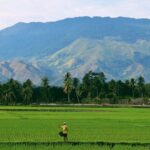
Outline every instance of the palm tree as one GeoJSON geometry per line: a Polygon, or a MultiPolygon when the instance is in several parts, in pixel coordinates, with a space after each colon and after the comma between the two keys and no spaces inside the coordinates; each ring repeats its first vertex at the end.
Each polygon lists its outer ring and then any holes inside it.
{"type": "Polygon", "coordinates": [[[13,91],[9,90],[8,90],[3,93],[5,93],[4,96],[5,104],[13,104],[13,103],[15,100],[15,95],[13,91]]]}
{"type": "Polygon", "coordinates": [[[50,94],[50,90],[49,81],[47,77],[46,77],[42,79],[41,88],[41,94],[44,101],[48,102],[49,100],[50,95],[49,97],[50,94]]]}
{"type": "Polygon", "coordinates": [[[4,87],[3,92],[4,92],[3,96],[5,100],[12,104],[13,103],[17,103],[21,98],[21,94],[20,94],[22,89],[21,88],[21,84],[17,81],[12,78],[6,83],[5,82],[3,89],[4,87]]]}
{"type": "Polygon", "coordinates": [[[133,77],[132,79],[131,77],[130,84],[132,91],[132,96],[134,99],[135,93],[134,95],[135,91],[136,81],[133,77]]]}
{"type": "Polygon", "coordinates": [[[29,79],[27,80],[23,83],[23,88],[22,92],[24,101],[26,104],[30,104],[32,100],[33,94],[33,92],[32,81],[29,79]]]}
{"type": "Polygon", "coordinates": [[[75,91],[78,102],[79,104],[80,102],[77,90],[79,89],[80,82],[78,78],[73,78],[73,87],[75,91]]]}
{"type": "Polygon", "coordinates": [[[142,99],[144,95],[144,89],[145,91],[144,87],[145,81],[143,77],[141,75],[138,79],[138,80],[139,93],[141,93],[141,95],[142,99]]]}
{"type": "Polygon", "coordinates": [[[96,96],[98,97],[100,93],[104,92],[103,91],[104,86],[105,84],[106,78],[104,73],[102,72],[98,73],[93,73],[93,85],[95,90],[96,88],[96,96]]]}
{"type": "Polygon", "coordinates": [[[16,102],[16,103],[20,101],[21,97],[22,86],[21,85],[19,82],[13,79],[10,79],[7,84],[11,92],[12,91],[14,95],[14,98],[15,96],[14,102],[16,102]]]}
{"type": "Polygon", "coordinates": [[[27,88],[23,88],[23,93],[24,101],[26,104],[30,104],[32,100],[32,94],[33,96],[32,89],[29,87],[25,87],[27,88]]]}
{"type": "Polygon", "coordinates": [[[126,96],[130,97],[131,95],[131,91],[130,80],[126,79],[128,80],[125,80],[124,86],[125,84],[125,92],[126,96]]]}
{"type": "Polygon", "coordinates": [[[64,91],[68,96],[68,101],[70,104],[70,94],[73,89],[73,81],[70,73],[68,73],[70,72],[66,73],[64,80],[64,91]]]}
{"type": "Polygon", "coordinates": [[[113,101],[111,102],[116,103],[118,102],[117,93],[117,82],[116,81],[112,79],[113,80],[109,81],[108,85],[109,91],[112,97],[112,99],[113,101]]]}
{"type": "Polygon", "coordinates": [[[45,78],[42,78],[42,82],[41,86],[46,87],[50,86],[49,85],[49,81],[47,77],[43,77],[45,78]]]}
{"type": "Polygon", "coordinates": [[[93,85],[94,87],[93,82],[93,73],[94,72],[90,71],[89,72],[85,74],[82,80],[85,92],[86,92],[88,97],[91,98],[93,97],[93,85]]]}

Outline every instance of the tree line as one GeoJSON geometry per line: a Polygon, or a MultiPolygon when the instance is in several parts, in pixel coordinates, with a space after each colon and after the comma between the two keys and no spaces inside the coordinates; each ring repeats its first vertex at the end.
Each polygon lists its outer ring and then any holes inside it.
{"type": "Polygon", "coordinates": [[[120,80],[113,80],[107,81],[104,73],[102,72],[98,73],[90,71],[85,74],[82,80],[73,77],[69,72],[65,74],[63,86],[53,86],[49,84],[49,80],[46,77],[41,80],[41,84],[38,86],[33,85],[32,81],[29,79],[22,83],[19,82],[13,79],[10,79],[6,82],[0,84],[0,104],[7,105],[23,104],[27,105],[31,104],[52,103],[109,103],[114,104],[127,103],[131,103],[136,99],[141,99],[144,104],[149,103],[150,93],[150,83],[146,83],[143,77],[141,76],[136,79],[132,78],[124,81],[120,80]]]}

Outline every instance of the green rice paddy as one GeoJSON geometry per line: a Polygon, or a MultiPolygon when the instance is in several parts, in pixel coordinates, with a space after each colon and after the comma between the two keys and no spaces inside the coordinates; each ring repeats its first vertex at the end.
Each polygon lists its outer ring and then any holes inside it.
{"type": "Polygon", "coordinates": [[[17,107],[4,107],[0,106],[0,149],[9,150],[14,150],[35,149],[39,150],[44,149],[48,150],[53,148],[54,150],[65,149],[77,150],[84,149],[89,150],[93,149],[95,150],[100,149],[105,150],[109,149],[116,150],[128,150],[132,149],[145,150],[150,149],[150,108],[97,108],[68,107],[25,107],[21,106],[17,107]],[[76,145],[68,144],[56,145],[51,145],[51,143],[56,142],[61,142],[64,140],[58,136],[59,127],[64,121],[67,122],[69,129],[69,142],[76,142],[80,144],[76,145]],[[117,143],[112,147],[105,145],[102,146],[98,145],[93,145],[87,144],[92,142],[117,143]],[[16,145],[16,143],[30,143],[28,144],[22,144],[16,145]],[[46,143],[49,145],[40,145],[40,143],[46,143]],[[122,145],[118,143],[126,143],[129,145],[122,145]],[[11,143],[14,146],[10,146],[11,143]],[[131,144],[135,144],[134,146],[131,144]]]}
{"type": "Polygon", "coordinates": [[[68,145],[54,145],[56,146],[52,145],[46,145],[48,146],[39,145],[35,146],[37,145],[32,146],[24,145],[16,145],[12,146],[6,145],[2,145],[1,144],[0,149],[5,150],[149,150],[149,147],[139,146],[138,147],[136,146],[132,147],[134,146],[127,146],[117,145],[113,147],[105,146],[89,145],[80,145],[76,146],[68,145]]]}

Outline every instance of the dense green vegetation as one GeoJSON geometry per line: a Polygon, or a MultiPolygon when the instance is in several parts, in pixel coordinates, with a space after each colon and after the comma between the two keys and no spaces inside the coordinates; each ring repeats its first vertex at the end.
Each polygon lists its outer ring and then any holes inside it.
{"type": "Polygon", "coordinates": [[[65,102],[72,103],[104,103],[119,104],[123,103],[128,104],[132,104],[136,103],[141,104],[148,104],[150,95],[150,84],[146,83],[143,77],[140,77],[137,79],[132,78],[132,79],[124,81],[119,80],[119,81],[112,80],[107,82],[104,72],[96,73],[91,71],[86,74],[81,81],[77,78],[73,78],[71,74],[67,73],[64,78],[64,86],[61,87],[57,86],[51,86],[47,78],[42,78],[41,85],[37,86],[33,85],[32,81],[29,79],[22,84],[15,80],[11,79],[7,82],[0,85],[0,103],[5,105],[26,104],[37,103],[35,104],[44,103],[67,103],[65,102]],[[137,102],[133,100],[138,99],[137,102]]]}

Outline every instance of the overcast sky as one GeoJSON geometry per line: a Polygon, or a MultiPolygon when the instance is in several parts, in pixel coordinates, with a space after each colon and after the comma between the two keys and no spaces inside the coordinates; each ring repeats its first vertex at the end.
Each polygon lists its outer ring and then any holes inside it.
{"type": "Polygon", "coordinates": [[[85,16],[109,16],[113,17],[122,16],[126,17],[143,18],[150,18],[150,0],[0,0],[0,29],[10,26],[18,22],[32,22],[43,21],[41,22],[53,21],[61,19],[70,17],[85,16]]]}

